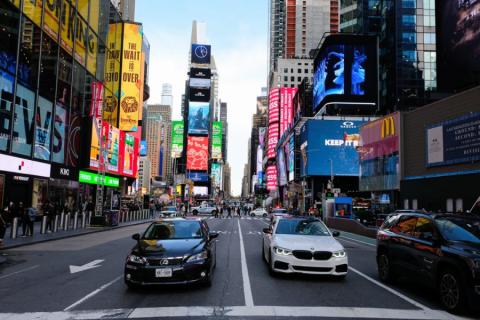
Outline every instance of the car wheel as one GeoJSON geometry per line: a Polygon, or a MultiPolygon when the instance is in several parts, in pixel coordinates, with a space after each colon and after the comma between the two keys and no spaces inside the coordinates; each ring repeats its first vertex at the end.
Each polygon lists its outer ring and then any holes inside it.
{"type": "Polygon", "coordinates": [[[440,273],[438,281],[438,291],[442,305],[450,312],[458,312],[463,310],[465,305],[465,296],[466,292],[463,283],[462,279],[457,271],[451,268],[447,268],[440,273]]]}
{"type": "Polygon", "coordinates": [[[381,281],[386,282],[392,282],[393,280],[392,268],[390,262],[390,260],[387,253],[382,253],[378,256],[377,261],[377,265],[378,275],[381,281]]]}
{"type": "Polygon", "coordinates": [[[191,213],[196,216],[198,213],[198,212],[199,211],[195,210],[191,213]]]}

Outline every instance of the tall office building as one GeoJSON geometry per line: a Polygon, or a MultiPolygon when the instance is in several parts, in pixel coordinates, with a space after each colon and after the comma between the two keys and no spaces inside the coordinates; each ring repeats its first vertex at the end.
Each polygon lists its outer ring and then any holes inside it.
{"type": "Polygon", "coordinates": [[[170,105],[149,105],[147,112],[147,151],[149,160],[150,159],[152,168],[151,173],[152,177],[158,176],[162,178],[162,180],[168,183],[172,183],[173,179],[173,175],[171,155],[171,123],[172,113],[170,105]]]}
{"type": "Polygon", "coordinates": [[[172,107],[173,107],[173,102],[172,85],[169,83],[166,83],[162,84],[161,105],[168,105],[172,107]]]}
{"type": "Polygon", "coordinates": [[[342,32],[348,32],[366,34],[377,34],[379,38],[380,56],[379,84],[380,104],[384,112],[413,109],[433,101],[441,96],[436,94],[437,88],[437,51],[435,1],[395,1],[391,0],[377,1],[358,0],[360,1],[342,0],[340,9],[341,17],[340,27],[342,32]]]}
{"type": "Polygon", "coordinates": [[[223,178],[224,190],[225,198],[230,198],[231,196],[231,168],[229,163],[227,162],[226,162],[223,167],[223,178]]]}

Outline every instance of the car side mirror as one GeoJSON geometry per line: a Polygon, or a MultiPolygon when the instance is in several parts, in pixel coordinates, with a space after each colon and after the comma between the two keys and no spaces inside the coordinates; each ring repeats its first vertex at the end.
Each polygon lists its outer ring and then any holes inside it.
{"type": "Polygon", "coordinates": [[[273,234],[272,229],[268,228],[264,228],[263,231],[263,233],[268,234],[272,234],[272,232],[273,234]]]}
{"type": "Polygon", "coordinates": [[[214,239],[218,237],[219,235],[219,233],[217,232],[209,232],[209,239],[214,239]]]}
{"type": "Polygon", "coordinates": [[[141,234],[137,233],[133,235],[132,234],[132,239],[138,241],[140,240],[140,235],[141,234]]]}
{"type": "Polygon", "coordinates": [[[333,237],[339,237],[340,236],[340,232],[338,231],[333,231],[332,233],[333,237]]]}

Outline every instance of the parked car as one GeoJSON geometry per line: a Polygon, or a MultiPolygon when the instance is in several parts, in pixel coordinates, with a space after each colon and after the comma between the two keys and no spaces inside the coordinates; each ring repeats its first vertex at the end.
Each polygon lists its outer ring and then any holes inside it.
{"type": "Polygon", "coordinates": [[[165,206],[161,212],[160,212],[162,217],[174,217],[180,214],[177,212],[177,208],[174,206],[165,206]]]}
{"type": "Polygon", "coordinates": [[[343,279],[347,274],[348,270],[348,261],[347,254],[341,243],[337,241],[334,237],[339,236],[338,232],[331,232],[321,220],[314,218],[289,217],[287,218],[280,217],[275,219],[271,226],[263,230],[263,258],[268,264],[271,274],[280,273],[295,273],[316,274],[333,275],[343,279]]]}
{"type": "Polygon", "coordinates": [[[265,208],[256,208],[256,209],[251,211],[250,214],[253,217],[267,217],[268,215],[268,213],[265,208]]]}
{"type": "Polygon", "coordinates": [[[210,232],[207,223],[199,219],[170,218],[168,219],[161,219],[150,224],[142,235],[136,233],[132,237],[137,242],[126,259],[124,273],[124,281],[129,288],[134,288],[146,285],[169,284],[186,284],[198,282],[210,286],[216,261],[216,244],[214,239],[218,237],[218,233],[210,232]]]}
{"type": "Polygon", "coordinates": [[[456,214],[430,214],[418,212],[400,212],[389,215],[379,230],[377,236],[377,262],[379,278],[386,282],[395,280],[400,276],[405,275],[436,289],[444,308],[452,312],[460,311],[469,305],[474,306],[480,302],[480,219],[476,217],[456,214]]]}
{"type": "Polygon", "coordinates": [[[196,207],[192,207],[191,211],[193,215],[215,215],[217,212],[217,208],[208,204],[201,204],[201,205],[196,207]]]}
{"type": "Polygon", "coordinates": [[[273,208],[271,211],[270,215],[271,221],[272,222],[278,217],[286,217],[290,215],[286,208],[273,208]]]}

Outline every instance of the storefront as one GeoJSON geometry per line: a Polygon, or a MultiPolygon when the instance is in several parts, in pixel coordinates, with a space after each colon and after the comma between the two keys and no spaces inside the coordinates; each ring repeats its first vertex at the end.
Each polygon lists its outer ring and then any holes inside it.
{"type": "Polygon", "coordinates": [[[57,203],[62,208],[66,208],[70,212],[80,209],[80,198],[78,176],[78,169],[72,167],[68,167],[60,165],[52,164],[48,191],[49,199],[57,203]]]}
{"type": "MultiPolygon", "coordinates": [[[[96,196],[97,186],[102,180],[101,176],[96,173],[80,170],[78,175],[79,189],[79,201],[83,204],[88,201],[96,202],[96,196]]],[[[121,193],[119,188],[120,186],[120,178],[115,176],[105,175],[105,179],[103,183],[104,187],[104,209],[118,209],[120,204],[121,193]]]]}

